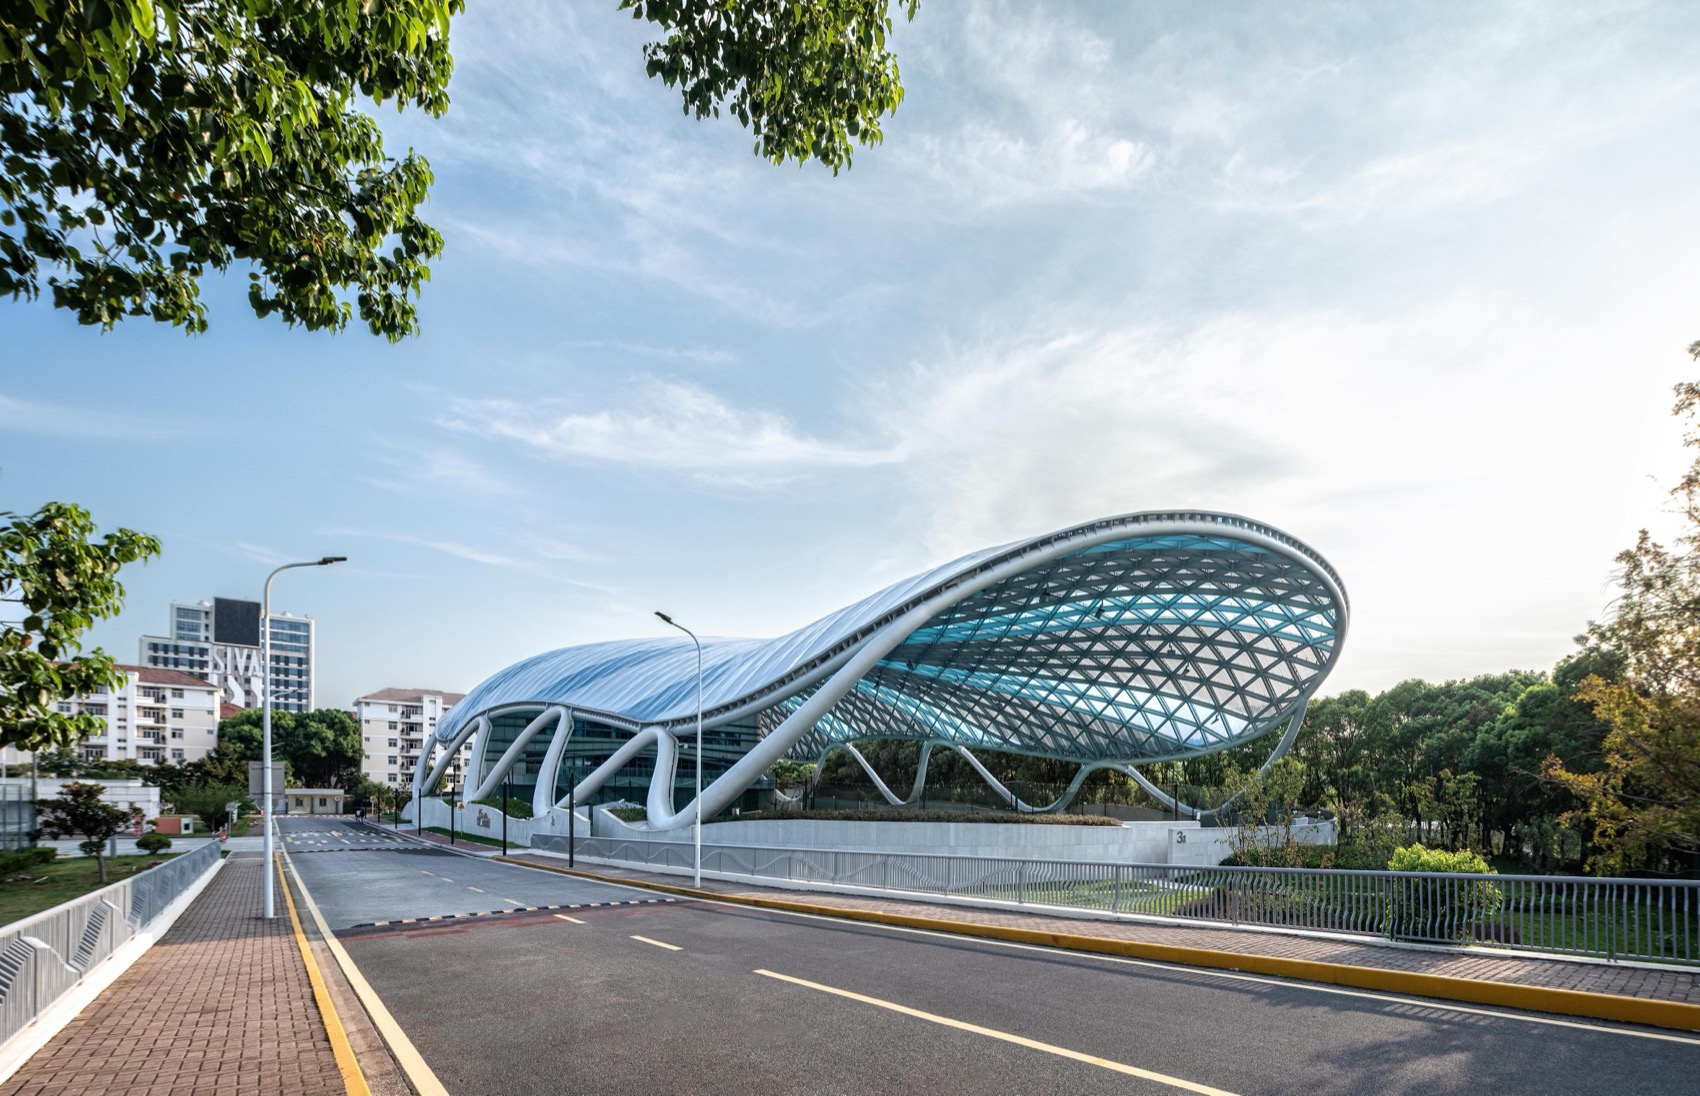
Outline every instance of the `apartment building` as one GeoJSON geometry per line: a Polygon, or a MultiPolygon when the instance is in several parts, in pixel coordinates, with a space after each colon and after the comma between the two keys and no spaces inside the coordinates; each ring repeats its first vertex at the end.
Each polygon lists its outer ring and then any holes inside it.
{"type": "MultiPolygon", "coordinates": [[[[61,713],[96,715],[103,723],[103,731],[80,741],[76,747],[87,761],[134,760],[147,764],[190,761],[205,757],[216,745],[220,713],[218,688],[189,673],[155,667],[120,665],[127,682],[116,691],[99,686],[93,694],[62,700],[55,706],[61,713]]],[[[11,766],[28,762],[29,754],[7,748],[0,760],[11,766]]]]}
{"type": "Polygon", "coordinates": [[[172,603],[170,635],[140,637],[140,661],[145,665],[187,672],[218,686],[225,700],[242,708],[260,707],[268,680],[275,710],[306,712],[315,707],[314,679],[315,635],[313,619],[279,611],[270,615],[271,653],[269,674],[262,674],[261,603],[218,597],[195,603],[172,603]]]}
{"type": "MultiPolygon", "coordinates": [[[[363,750],[362,775],[376,782],[403,788],[410,787],[425,739],[434,732],[440,720],[465,694],[413,688],[384,688],[356,699],[353,712],[361,728],[363,750]]],[[[447,777],[457,788],[461,786],[470,752],[470,745],[461,748],[447,770],[447,777]]]]}

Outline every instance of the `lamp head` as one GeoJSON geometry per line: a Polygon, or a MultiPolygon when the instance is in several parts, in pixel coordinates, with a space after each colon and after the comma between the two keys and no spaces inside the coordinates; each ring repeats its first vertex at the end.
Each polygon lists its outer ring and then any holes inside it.
{"type": "Polygon", "coordinates": [[[334,563],[346,561],[347,557],[341,556],[327,556],[320,559],[316,565],[323,566],[334,563]]]}
{"type": "Polygon", "coordinates": [[[671,617],[660,611],[656,611],[655,615],[662,620],[670,625],[675,623],[674,622],[671,617]]]}

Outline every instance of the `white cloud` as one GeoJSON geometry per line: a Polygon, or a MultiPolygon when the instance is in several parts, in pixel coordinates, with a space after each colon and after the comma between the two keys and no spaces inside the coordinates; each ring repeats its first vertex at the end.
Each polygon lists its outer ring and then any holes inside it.
{"type": "Polygon", "coordinates": [[[0,395],[0,427],[17,432],[57,437],[144,441],[191,436],[195,431],[185,427],[180,419],[169,423],[91,408],[25,400],[0,395]]]}
{"type": "Polygon", "coordinates": [[[740,408],[698,385],[651,379],[637,387],[629,404],[616,408],[584,409],[558,401],[525,403],[509,399],[468,399],[456,401],[452,416],[442,423],[452,429],[519,442],[542,455],[663,470],[711,483],[744,487],[774,486],[808,473],[837,468],[864,468],[901,461],[902,451],[887,445],[857,445],[828,441],[801,433],[789,419],[770,411],[740,408]]]}

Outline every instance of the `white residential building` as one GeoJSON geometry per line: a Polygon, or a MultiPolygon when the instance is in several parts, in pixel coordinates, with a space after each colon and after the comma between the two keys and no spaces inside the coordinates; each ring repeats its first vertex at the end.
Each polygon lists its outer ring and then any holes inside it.
{"type": "MultiPolygon", "coordinates": [[[[143,636],[140,640],[140,661],[149,666],[180,670],[220,687],[224,700],[242,709],[260,707],[267,679],[261,676],[261,604],[237,599],[215,598],[210,602],[172,603],[170,636],[143,636]]],[[[270,615],[271,653],[269,679],[275,709],[300,713],[315,707],[314,680],[315,628],[312,618],[277,612],[270,615]]]]}
{"type": "MultiPolygon", "coordinates": [[[[130,759],[146,764],[191,761],[205,757],[216,745],[220,713],[218,688],[189,673],[151,667],[119,665],[126,676],[126,685],[114,691],[99,686],[95,693],[57,702],[59,713],[96,715],[104,724],[102,732],[82,740],[76,746],[85,760],[93,762],[130,759]]],[[[0,758],[9,766],[27,763],[29,754],[7,747],[0,758]]]]}
{"type": "MultiPolygon", "coordinates": [[[[355,700],[353,713],[361,728],[363,750],[362,775],[376,782],[402,788],[410,787],[424,741],[434,732],[439,721],[465,694],[413,688],[384,688],[355,700]]],[[[445,773],[456,788],[461,785],[471,747],[467,745],[462,747],[445,773]]]]}

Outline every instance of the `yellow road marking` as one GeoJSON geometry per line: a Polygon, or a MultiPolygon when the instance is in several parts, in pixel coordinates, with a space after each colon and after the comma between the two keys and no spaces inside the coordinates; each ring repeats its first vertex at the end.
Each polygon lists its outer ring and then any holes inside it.
{"type": "Polygon", "coordinates": [[[683,950],[681,947],[669,944],[643,936],[634,934],[629,938],[642,942],[673,951],[683,950]]]}
{"type": "Polygon", "coordinates": [[[304,881],[296,870],[286,851],[283,856],[302,891],[305,905],[321,936],[397,1062],[420,1096],[449,1096],[447,1091],[333,934],[316,906],[304,881]]]}
{"type": "Polygon", "coordinates": [[[563,914],[558,913],[553,915],[555,917],[562,920],[576,924],[585,924],[585,922],[579,919],[563,914]]]}
{"type": "Polygon", "coordinates": [[[370,1096],[370,1090],[352,1050],[341,1022],[305,935],[284,873],[281,858],[275,864],[289,912],[295,938],[306,967],[314,998],[326,1027],[333,1054],[349,1096],[370,1096]]]}
{"type": "Polygon", "coordinates": [[[965,1031],[1133,1076],[1206,1096],[1234,1096],[1224,1090],[1019,1036],[915,1009],[892,1002],[758,968],[756,974],[871,1005],[944,1026],[965,1031]]]}

